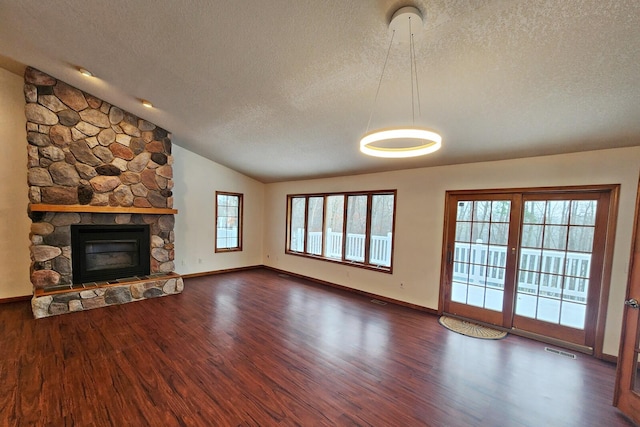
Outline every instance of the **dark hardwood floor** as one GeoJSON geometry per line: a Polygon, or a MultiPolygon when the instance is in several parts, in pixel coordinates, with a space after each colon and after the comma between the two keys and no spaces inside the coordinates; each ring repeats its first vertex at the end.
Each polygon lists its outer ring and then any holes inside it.
{"type": "Polygon", "coordinates": [[[612,405],[615,366],[578,353],[576,360],[543,351],[546,345],[511,335],[500,341],[480,340],[459,335],[440,327],[435,316],[394,305],[377,306],[366,298],[262,269],[186,280],[184,294],[43,319],[33,320],[27,301],[0,305],[0,426],[296,426],[632,426],[612,405]]]}

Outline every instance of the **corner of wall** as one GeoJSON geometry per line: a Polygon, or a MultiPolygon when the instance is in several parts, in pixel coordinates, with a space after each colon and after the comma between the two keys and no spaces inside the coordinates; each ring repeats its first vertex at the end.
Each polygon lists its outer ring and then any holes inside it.
{"type": "Polygon", "coordinates": [[[28,196],[25,143],[26,139],[23,88],[24,82],[22,78],[0,67],[0,143],[3,148],[3,154],[0,158],[0,216],[0,269],[4,274],[0,283],[0,300],[24,296],[32,294],[32,287],[29,276],[30,257],[29,252],[29,241],[30,221],[26,213],[28,202],[28,196]]]}

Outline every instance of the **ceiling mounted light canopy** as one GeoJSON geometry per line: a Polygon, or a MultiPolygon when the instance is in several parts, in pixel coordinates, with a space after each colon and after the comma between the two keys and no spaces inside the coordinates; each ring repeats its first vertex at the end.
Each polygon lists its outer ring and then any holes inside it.
{"type": "Polygon", "coordinates": [[[416,103],[420,114],[420,102],[415,51],[415,40],[422,26],[422,16],[418,8],[408,6],[399,9],[393,14],[389,27],[392,32],[391,39],[367,127],[367,131],[360,141],[360,151],[365,154],[377,157],[394,158],[404,158],[420,156],[435,152],[441,148],[442,140],[441,136],[433,131],[415,126],[415,109],[416,103]],[[379,129],[371,132],[368,131],[376,104],[385,72],[391,48],[396,37],[400,41],[404,40],[408,43],[410,59],[411,97],[412,125],[408,127],[379,129]]]}

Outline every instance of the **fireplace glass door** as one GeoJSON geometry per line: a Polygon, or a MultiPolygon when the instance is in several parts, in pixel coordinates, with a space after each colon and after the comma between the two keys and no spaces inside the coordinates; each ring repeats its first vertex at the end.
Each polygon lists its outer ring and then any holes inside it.
{"type": "Polygon", "coordinates": [[[72,241],[72,257],[73,279],[74,283],[82,283],[98,281],[106,281],[150,274],[150,234],[148,225],[73,225],[71,229],[72,241]]]}
{"type": "Polygon", "coordinates": [[[85,247],[86,270],[90,271],[119,269],[135,267],[139,262],[139,241],[131,239],[129,240],[86,241],[85,247]]]}

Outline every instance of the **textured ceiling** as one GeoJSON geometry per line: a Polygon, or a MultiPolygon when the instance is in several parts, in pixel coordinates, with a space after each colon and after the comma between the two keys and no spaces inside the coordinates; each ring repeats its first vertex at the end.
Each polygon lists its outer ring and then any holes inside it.
{"type": "Polygon", "coordinates": [[[372,108],[389,41],[388,23],[392,12],[408,2],[389,0],[226,0],[121,0],[99,1],[73,0],[0,0],[0,64],[15,69],[15,63],[29,64],[168,129],[176,144],[264,182],[331,176],[636,145],[640,145],[640,0],[459,0],[413,1],[426,18],[416,50],[421,109],[415,125],[437,129],[444,137],[441,151],[419,159],[382,159],[366,157],[358,151],[358,140],[365,131],[372,111],[371,129],[411,123],[410,83],[406,52],[393,48],[376,107],[372,108]],[[87,79],[75,71],[76,65],[88,68],[99,77],[87,79]],[[157,108],[149,110],[139,105],[138,98],[150,99],[157,108]]]}

